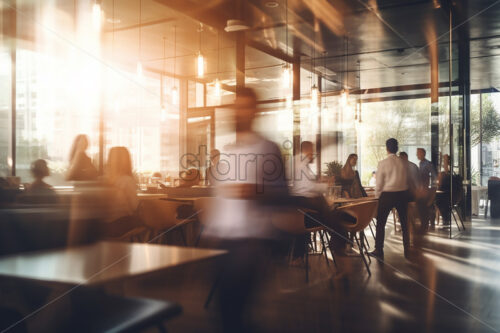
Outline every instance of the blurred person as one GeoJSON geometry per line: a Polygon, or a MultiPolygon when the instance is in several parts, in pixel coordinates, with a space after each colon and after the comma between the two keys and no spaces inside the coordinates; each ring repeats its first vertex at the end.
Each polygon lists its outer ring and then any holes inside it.
{"type": "Polygon", "coordinates": [[[83,181],[96,180],[99,174],[97,170],[86,153],[89,145],[89,141],[86,135],[81,134],[76,136],[73,143],[72,147],[70,151],[69,161],[70,165],[66,174],[66,180],[73,181],[83,181]]]}
{"type": "Polygon", "coordinates": [[[366,197],[367,195],[362,185],[360,180],[359,173],[354,169],[356,166],[358,158],[357,154],[350,154],[348,157],[344,166],[341,170],[341,175],[342,191],[345,196],[349,198],[355,198],[366,197]]]}
{"type": "Polygon", "coordinates": [[[408,190],[407,167],[402,159],[396,156],[398,149],[398,140],[391,138],[386,141],[387,158],[379,162],[377,169],[376,195],[379,199],[377,214],[376,236],[375,243],[375,250],[368,254],[383,260],[384,252],[385,228],[388,216],[392,209],[396,208],[399,216],[403,235],[404,254],[407,258],[409,254],[409,238],[407,222],[408,190]]]}
{"type": "Polygon", "coordinates": [[[405,152],[400,152],[399,157],[404,161],[407,166],[407,171],[409,195],[410,195],[409,199],[410,201],[414,201],[419,185],[419,171],[417,165],[412,162],[408,160],[408,154],[405,152]]]}
{"type": "Polygon", "coordinates": [[[27,188],[24,193],[20,196],[20,200],[22,203],[39,204],[54,204],[58,203],[58,197],[52,186],[51,186],[42,180],[49,175],[49,169],[45,160],[39,159],[31,163],[30,171],[34,179],[34,180],[27,188]]]}
{"type": "Polygon", "coordinates": [[[213,149],[210,153],[210,165],[207,169],[206,175],[208,182],[209,185],[214,186],[216,185],[218,181],[222,178],[219,174],[220,170],[219,171],[220,151],[217,149],[213,149]]]}
{"type": "MultiPolygon", "coordinates": [[[[312,171],[308,165],[314,161],[314,153],[313,143],[309,141],[305,141],[301,143],[301,149],[300,153],[294,156],[294,171],[293,186],[290,193],[294,197],[293,201],[300,207],[311,209],[318,213],[307,213],[305,220],[306,227],[315,227],[319,224],[314,220],[319,220],[333,230],[329,233],[333,241],[329,245],[336,254],[344,255],[347,235],[341,223],[355,223],[357,219],[346,213],[339,213],[335,210],[331,210],[325,199],[324,194],[328,189],[328,184],[318,181],[316,176],[312,171]]],[[[298,252],[294,253],[295,257],[302,257],[305,246],[299,246],[295,248],[298,252]]],[[[300,242],[306,242],[305,236],[300,242]]]]}
{"type": "MultiPolygon", "coordinates": [[[[451,177],[450,162],[450,156],[447,154],[443,154],[443,169],[438,175],[438,191],[436,195],[436,204],[443,219],[443,225],[448,227],[451,223],[451,200],[450,181],[451,177]]],[[[456,193],[459,191],[453,191],[456,193]]],[[[452,185],[455,186],[455,184],[452,185]]]]}
{"type": "Polygon", "coordinates": [[[434,184],[436,180],[436,171],[433,164],[428,160],[426,158],[426,152],[424,148],[417,148],[417,157],[419,161],[419,185],[416,196],[416,201],[421,223],[421,229],[424,233],[429,227],[429,222],[431,222],[431,228],[434,228],[434,218],[432,218],[432,211],[433,206],[432,197],[435,190],[434,184]]]}
{"type": "Polygon", "coordinates": [[[288,191],[280,149],[277,145],[253,131],[252,126],[257,110],[257,98],[255,92],[249,88],[238,89],[234,107],[236,138],[235,144],[226,146],[223,157],[227,158],[228,174],[217,183],[216,191],[217,195],[211,207],[206,207],[207,221],[204,231],[204,240],[229,251],[228,257],[221,261],[219,283],[219,302],[224,332],[240,332],[244,330],[243,319],[246,307],[255,288],[257,278],[265,274],[265,267],[276,241],[276,234],[269,220],[269,214],[281,200],[288,198],[288,191]]]}
{"type": "Polygon", "coordinates": [[[190,187],[194,186],[199,185],[200,181],[200,173],[198,169],[194,168],[190,168],[186,171],[181,171],[179,174],[180,179],[178,188],[179,187],[190,187]]]}
{"type": "Polygon", "coordinates": [[[437,176],[434,166],[430,161],[426,159],[426,150],[423,148],[417,148],[417,152],[416,154],[419,161],[419,174],[421,187],[426,188],[431,187],[436,180],[437,176]]]}
{"type": "Polygon", "coordinates": [[[132,173],[132,164],[130,154],[127,148],[123,147],[112,147],[109,152],[105,172],[105,181],[107,185],[111,186],[111,196],[110,196],[108,213],[104,220],[104,222],[101,226],[101,236],[108,237],[117,237],[125,233],[135,227],[141,225],[136,213],[138,204],[137,191],[137,185],[132,173]]]}
{"type": "Polygon", "coordinates": [[[369,181],[369,186],[371,187],[375,187],[376,185],[376,171],[372,171],[371,177],[369,181]]]}

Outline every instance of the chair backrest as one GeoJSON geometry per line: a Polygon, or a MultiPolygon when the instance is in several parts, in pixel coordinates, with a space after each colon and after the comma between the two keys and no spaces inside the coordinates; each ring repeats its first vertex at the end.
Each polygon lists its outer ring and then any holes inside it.
{"type": "Polygon", "coordinates": [[[216,209],[216,203],[215,205],[217,198],[215,197],[201,197],[194,202],[194,211],[199,221],[202,225],[206,225],[208,222],[208,216],[210,216],[211,212],[212,209],[216,209]]]}
{"type": "Polygon", "coordinates": [[[339,207],[338,210],[348,213],[356,218],[356,224],[350,225],[346,225],[346,229],[351,232],[356,232],[364,230],[369,224],[374,216],[376,209],[378,205],[378,201],[369,201],[365,202],[359,203],[339,207]]]}
{"type": "Polygon", "coordinates": [[[138,208],[138,214],[143,223],[147,226],[156,229],[165,229],[173,226],[181,222],[177,218],[177,208],[186,203],[174,201],[160,200],[142,200],[138,208]]]}
{"type": "Polygon", "coordinates": [[[296,208],[292,207],[283,207],[270,212],[270,220],[272,225],[276,228],[282,231],[292,234],[298,235],[306,233],[306,227],[305,229],[304,219],[305,215],[296,208]]]}

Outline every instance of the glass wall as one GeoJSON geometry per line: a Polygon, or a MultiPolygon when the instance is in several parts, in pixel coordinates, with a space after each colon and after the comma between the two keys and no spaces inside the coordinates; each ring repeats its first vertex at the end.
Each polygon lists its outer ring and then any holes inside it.
{"type": "Polygon", "coordinates": [[[12,161],[11,146],[12,148],[11,137],[12,112],[11,105],[11,66],[11,57],[8,49],[4,48],[0,45],[0,70],[0,177],[11,176],[12,161]]]}

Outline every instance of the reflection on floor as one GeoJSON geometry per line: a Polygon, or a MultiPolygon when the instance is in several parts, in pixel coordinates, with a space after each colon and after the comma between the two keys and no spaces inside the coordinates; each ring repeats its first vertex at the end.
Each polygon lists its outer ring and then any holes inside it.
{"type": "MultiPolygon", "coordinates": [[[[372,277],[368,275],[359,257],[337,258],[339,269],[326,265],[324,259],[319,256],[311,256],[311,272],[309,284],[304,281],[304,267],[291,267],[277,263],[270,271],[253,304],[249,319],[251,331],[260,332],[331,332],[335,331],[356,332],[500,332],[500,221],[474,219],[472,224],[466,224],[467,230],[452,239],[446,238],[447,231],[438,231],[421,239],[414,239],[415,246],[411,260],[405,260],[402,253],[401,233],[386,232],[385,264],[371,262],[372,277]]],[[[164,278],[160,280],[134,283],[126,286],[126,293],[130,294],[178,301],[184,308],[184,315],[169,323],[168,330],[182,332],[219,331],[220,327],[215,305],[205,311],[203,304],[215,274],[209,266],[192,268],[173,278],[164,278]]]]}

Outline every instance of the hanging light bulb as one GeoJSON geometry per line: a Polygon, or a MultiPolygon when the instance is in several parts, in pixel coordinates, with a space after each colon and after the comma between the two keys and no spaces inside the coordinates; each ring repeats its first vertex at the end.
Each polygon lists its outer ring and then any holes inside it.
{"type": "Polygon", "coordinates": [[[347,106],[348,98],[348,91],[345,89],[343,89],[341,93],[341,103],[342,107],[346,107],[347,106]]]}
{"type": "Polygon", "coordinates": [[[205,64],[203,55],[199,51],[197,58],[197,74],[198,78],[202,78],[204,75],[204,66],[205,64]]]}
{"type": "Polygon", "coordinates": [[[100,30],[101,26],[102,18],[102,14],[101,5],[97,2],[95,2],[92,7],[92,18],[93,26],[96,30],[100,30]]]}
{"type": "Polygon", "coordinates": [[[286,98],[286,107],[287,109],[291,109],[293,105],[292,95],[291,97],[291,95],[287,95],[286,98]]]}
{"type": "Polygon", "coordinates": [[[218,78],[216,78],[214,86],[215,90],[215,96],[219,98],[220,96],[221,98],[221,86],[220,82],[218,78]]]}
{"type": "Polygon", "coordinates": [[[137,75],[140,77],[142,77],[143,73],[143,69],[142,64],[139,60],[137,63],[137,69],[136,67],[137,75]]]}
{"type": "Polygon", "coordinates": [[[172,104],[177,105],[178,105],[179,101],[179,94],[178,90],[176,86],[174,86],[171,91],[172,103],[172,104]]]}
{"type": "Polygon", "coordinates": [[[162,122],[166,121],[167,117],[167,111],[165,106],[163,105],[161,109],[161,120],[162,122]]]}
{"type": "Polygon", "coordinates": [[[289,88],[291,85],[292,81],[292,77],[291,70],[288,64],[285,64],[283,67],[282,78],[282,82],[283,88],[289,88]]]}
{"type": "Polygon", "coordinates": [[[318,107],[318,89],[316,85],[313,85],[311,89],[311,109],[315,111],[318,107]]]}

